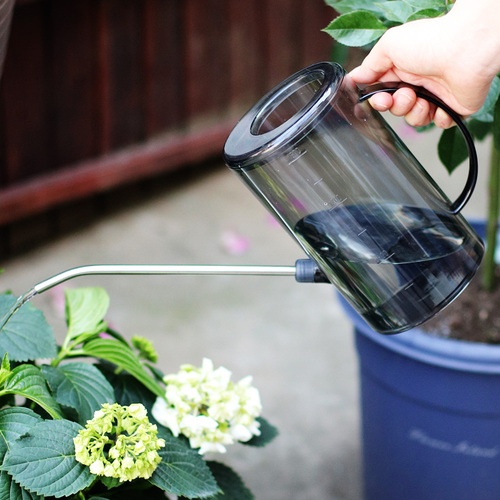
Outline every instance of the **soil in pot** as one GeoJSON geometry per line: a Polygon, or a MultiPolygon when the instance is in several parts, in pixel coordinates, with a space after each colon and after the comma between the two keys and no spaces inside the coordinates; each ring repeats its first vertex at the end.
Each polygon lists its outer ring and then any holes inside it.
{"type": "MultiPolygon", "coordinates": [[[[481,273],[478,272],[466,289],[447,307],[436,316],[424,324],[420,328],[428,333],[442,337],[450,338],[467,341],[494,344],[500,344],[500,285],[492,292],[485,292],[481,287],[481,273]]],[[[497,279],[500,279],[500,267],[497,267],[496,272],[497,279]]]]}

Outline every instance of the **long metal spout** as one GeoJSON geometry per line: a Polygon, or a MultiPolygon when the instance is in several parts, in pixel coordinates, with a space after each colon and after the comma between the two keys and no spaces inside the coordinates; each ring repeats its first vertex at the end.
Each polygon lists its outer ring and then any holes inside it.
{"type": "Polygon", "coordinates": [[[70,269],[60,273],[37,284],[33,287],[33,291],[37,294],[45,291],[68,280],[78,277],[92,275],[249,275],[262,276],[266,275],[275,276],[296,276],[296,266],[255,266],[251,265],[245,266],[219,265],[88,265],[70,269]]]}

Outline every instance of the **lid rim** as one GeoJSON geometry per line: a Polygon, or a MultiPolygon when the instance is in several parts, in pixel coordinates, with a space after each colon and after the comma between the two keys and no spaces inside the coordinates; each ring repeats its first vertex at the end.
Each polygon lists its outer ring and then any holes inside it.
{"type": "Polygon", "coordinates": [[[247,111],[235,126],[226,141],[223,153],[224,160],[228,167],[237,170],[246,168],[267,157],[286,145],[301,132],[305,131],[309,125],[335,97],[345,75],[344,69],[336,63],[326,62],[320,62],[309,66],[297,72],[286,79],[272,89],[247,111]],[[252,133],[252,128],[255,129],[255,123],[277,98],[282,97],[288,90],[293,88],[295,83],[309,74],[320,71],[324,77],[320,87],[308,103],[283,123],[272,130],[259,134],[252,133]]]}

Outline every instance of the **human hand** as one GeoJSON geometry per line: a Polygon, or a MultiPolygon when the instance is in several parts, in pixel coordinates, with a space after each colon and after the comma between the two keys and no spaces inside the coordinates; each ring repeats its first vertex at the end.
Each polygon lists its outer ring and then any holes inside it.
{"type": "MultiPolygon", "coordinates": [[[[491,34],[486,23],[470,22],[471,11],[464,15],[464,9],[458,10],[458,4],[444,17],[414,21],[388,30],[366,57],[360,66],[349,74],[355,82],[361,84],[370,84],[379,81],[401,81],[424,87],[442,100],[461,115],[468,116],[478,111],[484,102],[493,78],[500,69],[500,34],[496,22],[491,34]]],[[[414,91],[409,88],[403,88],[391,95],[387,93],[377,94],[370,99],[371,106],[380,111],[389,111],[398,116],[405,116],[406,121],[412,126],[422,126],[434,121],[438,127],[447,128],[454,124],[452,120],[443,110],[416,96],[414,91]]]]}

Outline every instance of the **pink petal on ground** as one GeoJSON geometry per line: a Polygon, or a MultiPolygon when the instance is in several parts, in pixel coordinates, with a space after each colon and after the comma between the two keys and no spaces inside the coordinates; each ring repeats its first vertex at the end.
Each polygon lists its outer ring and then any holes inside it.
{"type": "Polygon", "coordinates": [[[225,250],[229,253],[235,255],[240,255],[245,253],[249,249],[250,245],[250,240],[235,231],[227,230],[222,233],[221,240],[222,245],[225,250]]]}

